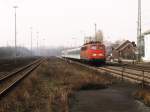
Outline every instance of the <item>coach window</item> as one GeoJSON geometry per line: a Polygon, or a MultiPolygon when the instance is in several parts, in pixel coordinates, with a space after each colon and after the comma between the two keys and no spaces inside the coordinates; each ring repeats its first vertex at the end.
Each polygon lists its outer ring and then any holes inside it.
{"type": "Polygon", "coordinates": [[[79,54],[80,54],[80,50],[77,50],[76,53],[79,54]]]}

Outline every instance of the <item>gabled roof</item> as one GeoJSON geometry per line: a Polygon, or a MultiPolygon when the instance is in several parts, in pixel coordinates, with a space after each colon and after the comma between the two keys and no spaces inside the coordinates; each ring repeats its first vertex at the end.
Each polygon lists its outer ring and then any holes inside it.
{"type": "Polygon", "coordinates": [[[150,30],[145,31],[143,34],[142,32],[142,36],[147,35],[149,35],[150,34],[150,30]]]}
{"type": "Polygon", "coordinates": [[[118,50],[125,47],[126,46],[128,45],[126,44],[132,44],[129,40],[125,40],[127,41],[122,42],[119,46],[114,49],[117,50],[118,50]]]}
{"type": "Polygon", "coordinates": [[[130,46],[134,46],[130,43],[128,43],[126,44],[118,50],[122,51],[123,50],[130,45],[130,46]]]}

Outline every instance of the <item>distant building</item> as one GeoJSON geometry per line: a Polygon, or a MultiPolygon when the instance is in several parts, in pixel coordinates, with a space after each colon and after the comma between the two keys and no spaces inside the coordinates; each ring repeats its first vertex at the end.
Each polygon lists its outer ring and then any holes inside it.
{"type": "Polygon", "coordinates": [[[143,52],[144,56],[143,54],[143,60],[146,61],[150,61],[150,30],[148,31],[147,31],[142,34],[143,40],[142,49],[143,47],[143,52]]]}
{"type": "Polygon", "coordinates": [[[103,34],[101,30],[97,31],[95,36],[89,36],[84,38],[84,43],[88,43],[92,41],[95,42],[96,41],[104,43],[103,42],[103,34]]]}
{"type": "Polygon", "coordinates": [[[121,42],[120,45],[116,46],[118,47],[112,48],[112,57],[115,59],[123,58],[124,59],[133,59],[131,60],[135,59],[134,60],[136,59],[136,55],[135,54],[137,50],[137,48],[135,42],[130,42],[129,40],[125,40],[122,44],[121,42]]]}
{"type": "Polygon", "coordinates": [[[101,30],[100,30],[96,32],[96,41],[103,42],[103,34],[101,30]]]}

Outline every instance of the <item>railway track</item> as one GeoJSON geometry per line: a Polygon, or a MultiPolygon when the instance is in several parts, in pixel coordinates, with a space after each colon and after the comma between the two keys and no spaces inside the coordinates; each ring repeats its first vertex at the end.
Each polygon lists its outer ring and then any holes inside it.
{"type": "Polygon", "coordinates": [[[23,79],[30,73],[38,67],[44,60],[45,59],[39,59],[35,61],[30,64],[27,65],[21,68],[17,69],[17,70],[7,74],[8,75],[4,75],[3,77],[0,77],[0,99],[7,94],[9,94],[7,93],[11,90],[23,79]]]}
{"type": "Polygon", "coordinates": [[[127,64],[121,63],[123,64],[117,63],[107,62],[106,65],[109,66],[114,66],[123,67],[136,70],[140,70],[138,69],[146,71],[150,71],[150,66],[149,66],[142,64],[138,65],[140,64],[127,64]]]}
{"type": "MultiPolygon", "coordinates": [[[[89,66],[89,65],[74,61],[70,60],[69,61],[69,62],[78,64],[82,66],[89,67],[87,68],[92,69],[98,71],[102,71],[102,70],[111,74],[116,77],[118,77],[122,79],[123,80],[130,80],[128,81],[132,82],[144,85],[149,85],[150,87],[150,67],[146,66],[137,65],[125,64],[106,64],[105,66],[97,67],[89,66]]],[[[66,61],[66,59],[60,58],[61,59],[65,61],[66,61]]]]}
{"type": "Polygon", "coordinates": [[[108,66],[102,67],[99,68],[103,70],[104,70],[113,74],[114,76],[116,73],[116,76],[121,77],[123,78],[121,79],[127,79],[131,81],[138,82],[136,83],[141,83],[143,85],[150,85],[150,66],[148,66],[144,64],[139,64],[141,65],[135,64],[117,64],[110,66],[109,67],[109,63],[108,66]]]}
{"type": "Polygon", "coordinates": [[[132,82],[141,83],[143,85],[150,85],[150,70],[146,69],[142,68],[144,69],[140,69],[137,67],[138,68],[134,67],[136,68],[132,67],[124,67],[126,66],[121,67],[107,66],[103,67],[98,67],[98,69],[103,70],[110,73],[115,76],[118,77],[119,77],[123,80],[126,79],[132,82]]]}

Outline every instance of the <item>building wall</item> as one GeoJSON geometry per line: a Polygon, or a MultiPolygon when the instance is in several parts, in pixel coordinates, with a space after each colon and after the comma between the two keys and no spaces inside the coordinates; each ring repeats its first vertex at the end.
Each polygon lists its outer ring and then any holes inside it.
{"type": "MultiPolygon", "coordinates": [[[[132,60],[136,58],[135,53],[136,48],[134,47],[133,46],[131,43],[129,44],[125,47],[123,46],[119,49],[115,49],[112,51],[112,55],[114,58],[115,59],[123,58],[124,59],[132,59],[132,60]],[[124,48],[123,49],[123,47],[124,47],[124,48]]],[[[124,43],[124,45],[125,45],[125,44],[124,43]]]]}
{"type": "Polygon", "coordinates": [[[135,59],[136,58],[135,55],[134,49],[132,45],[130,43],[125,49],[121,51],[121,57],[125,59],[135,59]]]}
{"type": "Polygon", "coordinates": [[[112,56],[114,59],[118,59],[119,57],[119,52],[115,50],[112,51],[112,56]]]}
{"type": "Polygon", "coordinates": [[[145,51],[144,55],[145,53],[143,60],[148,61],[150,61],[150,34],[148,34],[144,36],[145,45],[144,46],[145,50],[143,51],[145,51]]]}
{"type": "Polygon", "coordinates": [[[96,31],[96,40],[94,41],[98,41],[103,42],[103,35],[102,31],[98,31],[97,33],[96,31]]]}

